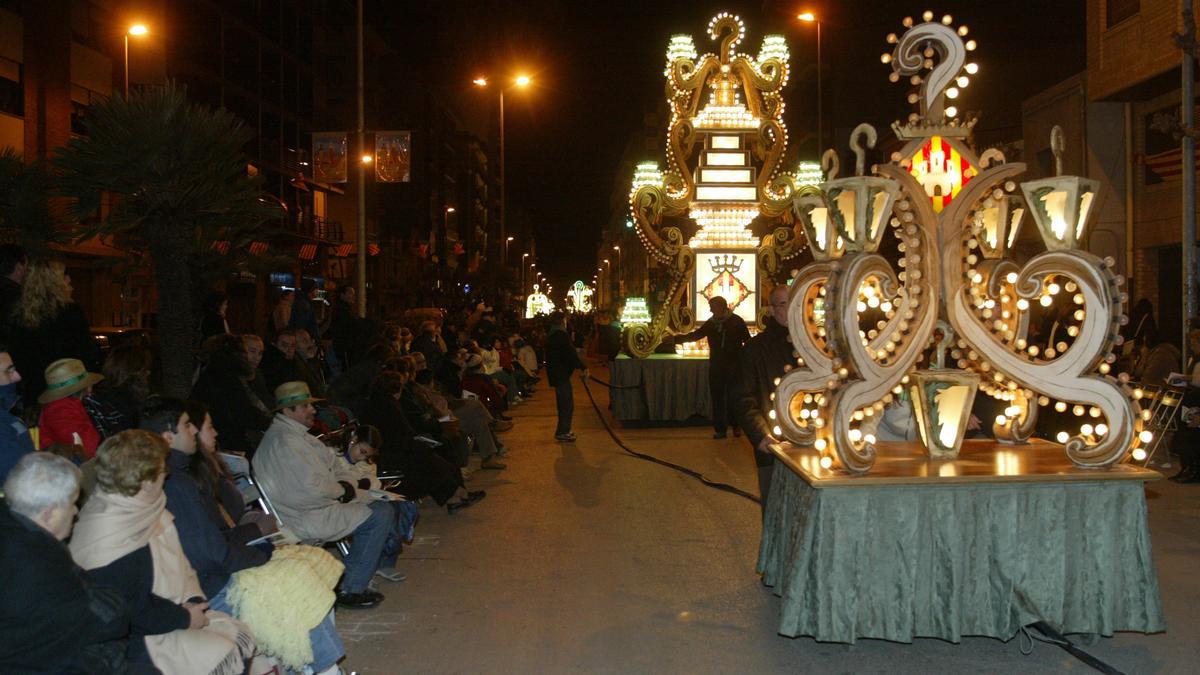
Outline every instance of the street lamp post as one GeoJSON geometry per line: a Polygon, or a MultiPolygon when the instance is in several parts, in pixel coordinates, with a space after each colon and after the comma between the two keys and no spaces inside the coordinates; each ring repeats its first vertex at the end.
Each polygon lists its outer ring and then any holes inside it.
{"type": "Polygon", "coordinates": [[[512,236],[507,236],[504,241],[504,248],[503,263],[506,268],[509,263],[509,257],[508,253],[509,245],[515,238],[512,236]]]}
{"type": "Polygon", "coordinates": [[[143,24],[137,23],[130,26],[124,35],[124,96],[127,100],[129,96],[129,86],[130,82],[129,73],[129,35],[140,36],[148,35],[148,28],[143,24]]]}
{"type": "MultiPolygon", "coordinates": [[[[514,80],[512,85],[508,87],[501,87],[499,93],[499,142],[500,164],[500,188],[501,192],[500,207],[500,236],[502,240],[506,237],[506,196],[505,157],[505,94],[506,90],[517,87],[525,89],[532,81],[528,75],[519,75],[514,80]]],[[[473,84],[480,87],[488,87],[488,81],[486,77],[480,76],[472,80],[473,84]]],[[[507,264],[507,255],[505,254],[505,264],[507,264]]]]}
{"type": "Polygon", "coordinates": [[[821,21],[811,12],[805,12],[797,16],[798,19],[807,23],[814,23],[816,27],[817,49],[817,57],[816,61],[817,71],[817,105],[818,119],[817,142],[817,155],[819,156],[822,150],[823,134],[823,115],[821,71],[822,67],[821,46],[821,21]]]}
{"type": "Polygon", "coordinates": [[[521,293],[524,294],[526,286],[526,274],[527,266],[524,260],[529,257],[529,253],[523,253],[521,261],[521,293]]]}
{"type": "Polygon", "coordinates": [[[624,297],[624,292],[623,288],[624,284],[623,280],[621,258],[621,247],[618,245],[614,245],[613,249],[617,254],[617,292],[619,297],[624,297]]]}

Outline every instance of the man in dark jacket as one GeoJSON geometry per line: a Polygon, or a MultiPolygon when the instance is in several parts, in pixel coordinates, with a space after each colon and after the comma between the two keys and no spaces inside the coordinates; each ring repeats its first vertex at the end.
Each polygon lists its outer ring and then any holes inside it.
{"type": "Polygon", "coordinates": [[[755,462],[757,466],[762,508],[765,509],[775,459],[768,446],[779,441],[772,432],[773,426],[769,419],[769,412],[773,406],[771,395],[775,390],[775,379],[783,376],[786,367],[797,363],[787,326],[787,313],[790,295],[789,287],[781,284],[773,289],[769,297],[771,314],[766,321],[766,329],[748,341],[740,353],[739,376],[736,381],[734,399],[736,418],[745,432],[754,452],[755,462]]]}
{"type": "Polygon", "coordinates": [[[688,334],[675,336],[674,341],[678,343],[697,341],[702,338],[707,339],[710,351],[709,364],[709,384],[711,399],[714,438],[721,439],[726,437],[726,431],[730,418],[733,417],[734,436],[741,435],[733,405],[734,399],[730,389],[737,372],[739,356],[743,347],[750,338],[748,329],[743,319],[729,310],[727,300],[721,296],[715,296],[709,299],[709,305],[712,315],[700,328],[688,334]]]}
{"type": "Polygon", "coordinates": [[[104,650],[98,645],[119,639],[130,631],[127,609],[121,595],[94,583],[89,574],[77,566],[62,541],[71,534],[82,473],[70,461],[49,453],[33,453],[22,458],[3,484],[6,499],[0,503],[0,579],[4,579],[4,592],[0,594],[0,673],[80,673],[121,672],[123,647],[104,650]]]}
{"type": "Polygon", "coordinates": [[[0,481],[4,480],[9,472],[23,456],[34,451],[32,440],[28,430],[23,422],[10,411],[20,398],[17,388],[21,378],[5,346],[0,345],[0,481]]]}
{"type": "Polygon", "coordinates": [[[305,380],[299,367],[296,355],[297,347],[297,338],[295,329],[288,328],[280,332],[274,344],[269,344],[265,346],[258,370],[257,377],[262,377],[267,390],[272,391],[285,382],[305,380]]]}
{"type": "Polygon", "coordinates": [[[357,352],[363,346],[359,344],[362,330],[356,307],[356,290],[354,286],[346,285],[340,288],[332,307],[331,318],[326,334],[331,339],[335,356],[343,372],[352,367],[361,355],[357,352]]]}
{"type": "Polygon", "coordinates": [[[219,524],[224,521],[216,499],[204,495],[190,469],[192,457],[197,451],[196,427],[190,419],[181,400],[166,398],[150,399],[142,413],[140,428],[161,435],[171,449],[166,461],[167,476],[163,487],[167,501],[167,508],[173,516],[183,550],[196,573],[203,591],[210,600],[223,590],[233,573],[264,564],[270,559],[268,550],[244,545],[248,538],[235,527],[223,534],[219,524]]]}
{"type": "Polygon", "coordinates": [[[577,437],[571,430],[573,411],[573,395],[571,377],[575,370],[580,370],[587,378],[587,370],[567,333],[563,313],[556,311],[550,315],[545,361],[548,381],[555,390],[556,395],[557,421],[555,439],[564,442],[574,441],[577,437]]]}
{"type": "Polygon", "coordinates": [[[22,286],[27,270],[27,259],[25,250],[20,246],[13,244],[2,244],[0,248],[0,339],[8,339],[6,334],[14,307],[20,298],[22,286]]]}

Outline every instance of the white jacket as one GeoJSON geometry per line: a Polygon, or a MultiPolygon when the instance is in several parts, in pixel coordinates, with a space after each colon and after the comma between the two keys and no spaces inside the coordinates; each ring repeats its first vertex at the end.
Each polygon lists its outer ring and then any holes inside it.
{"type": "Polygon", "coordinates": [[[499,351],[494,349],[485,349],[481,348],[480,353],[482,358],[484,373],[488,375],[492,375],[502,370],[499,351]]]}
{"type": "Polygon", "coordinates": [[[281,414],[277,414],[258,447],[252,461],[255,477],[277,511],[280,521],[304,542],[316,544],[338,540],[350,534],[371,515],[366,502],[356,501],[344,504],[336,501],[346,493],[339,480],[355,485],[360,476],[301,424],[281,414]]]}
{"type": "Polygon", "coordinates": [[[516,359],[529,375],[533,375],[537,373],[539,366],[535,350],[527,344],[517,350],[516,359]]]}

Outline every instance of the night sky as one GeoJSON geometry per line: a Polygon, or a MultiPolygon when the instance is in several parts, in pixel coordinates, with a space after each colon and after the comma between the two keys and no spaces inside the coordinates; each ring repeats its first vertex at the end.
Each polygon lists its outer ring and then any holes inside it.
{"type": "MultiPolygon", "coordinates": [[[[737,12],[748,25],[742,50],[754,54],[766,33],[785,34],[791,53],[792,75],[785,93],[791,145],[785,165],[816,157],[816,39],[814,27],[794,19],[803,10],[821,16],[825,142],[844,149],[849,131],[860,122],[871,122],[881,131],[913,110],[905,101],[907,86],[887,82],[890,68],[879,61],[888,32],[902,33],[901,19],[909,13],[918,19],[925,9],[954,15],[954,25],[967,24],[980,47],[969,57],[980,64],[980,72],[957,102],[960,109],[982,112],[975,132],[984,143],[1021,139],[1021,101],[1087,68],[1084,0],[912,3],[891,0],[722,2],[649,0],[482,2],[449,2],[404,4],[407,8],[387,10],[386,30],[428,29],[421,43],[442,79],[464,83],[447,91],[464,103],[469,124],[496,109],[477,105],[468,81],[476,74],[530,73],[537,86],[507,98],[507,163],[509,219],[513,223],[518,210],[527,214],[538,242],[539,265],[560,292],[575,278],[591,279],[599,232],[610,219],[621,157],[632,136],[640,132],[644,113],[656,111],[663,99],[665,48],[672,33],[689,33],[702,54],[716,45],[703,34],[709,18],[721,11],[737,12]]],[[[642,159],[664,161],[659,148],[642,159]]]]}

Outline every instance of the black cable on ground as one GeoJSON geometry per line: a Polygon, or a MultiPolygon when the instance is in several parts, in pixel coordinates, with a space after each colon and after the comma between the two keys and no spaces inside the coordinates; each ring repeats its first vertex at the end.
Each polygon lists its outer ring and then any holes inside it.
{"type": "MultiPolygon", "coordinates": [[[[1039,621],[1021,629],[1024,636],[1030,639],[1058,646],[1091,668],[1106,675],[1124,675],[1121,671],[1111,666],[1078,647],[1063,635],[1043,621],[1039,621]],[[1027,631],[1031,627],[1046,637],[1038,638],[1027,631]]],[[[1027,655],[1032,652],[1032,642],[1029,652],[1022,651],[1027,655]]]]}
{"type": "Polygon", "coordinates": [[[698,471],[649,455],[635,451],[625,444],[606,419],[588,385],[588,378],[611,388],[621,388],[630,389],[638,387],[616,387],[590,376],[583,380],[583,385],[595,412],[609,435],[622,450],[633,457],[661,465],[683,473],[696,479],[706,486],[740,496],[756,504],[760,503],[759,497],[726,483],[711,480],[698,471]]]}
{"type": "MultiPolygon", "coordinates": [[[[589,379],[611,389],[636,389],[642,385],[623,387],[614,386],[590,375],[582,381],[592,406],[605,429],[617,445],[624,451],[634,457],[670,468],[695,478],[708,487],[732,493],[758,504],[761,500],[756,496],[729,484],[715,481],[692,469],[649,455],[635,451],[627,446],[615,432],[600,408],[588,385],[589,379]]],[[[1106,675],[1124,675],[1123,673],[1078,647],[1067,638],[1042,620],[1022,628],[1021,634],[1031,641],[1030,651],[1021,650],[1027,655],[1032,652],[1032,642],[1036,640],[1059,647],[1093,669],[1106,675]],[[1040,638],[1030,633],[1029,628],[1035,629],[1046,637],[1040,638]]]]}

